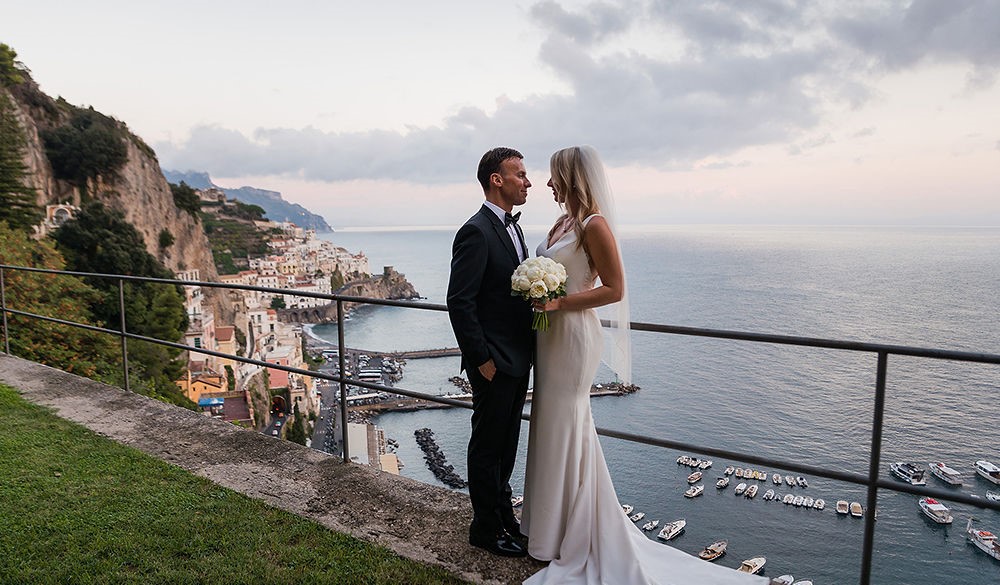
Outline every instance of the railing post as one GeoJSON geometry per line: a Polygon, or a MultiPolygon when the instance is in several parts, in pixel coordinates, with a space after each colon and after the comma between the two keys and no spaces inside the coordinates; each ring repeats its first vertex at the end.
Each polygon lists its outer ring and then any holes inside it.
{"type": "Polygon", "coordinates": [[[870,585],[874,534],[875,516],[877,509],[877,482],[879,473],[884,415],[887,362],[888,353],[880,350],[878,354],[875,397],[872,430],[871,446],[866,509],[861,572],[859,583],[863,585],[870,585]]]}
{"type": "Polygon", "coordinates": [[[120,326],[120,333],[123,363],[123,369],[125,390],[130,391],[129,369],[128,364],[127,347],[126,326],[125,306],[124,297],[124,279],[118,278],[119,290],[120,326]]]}
{"type": "Polygon", "coordinates": [[[4,269],[0,267],[0,311],[2,314],[5,353],[10,355],[9,340],[9,335],[7,319],[5,291],[4,269]]]}
{"type": "Polygon", "coordinates": [[[347,395],[346,384],[344,380],[345,370],[345,352],[344,319],[343,301],[338,298],[337,303],[338,345],[338,359],[339,371],[341,380],[339,384],[341,413],[341,428],[342,450],[344,463],[350,462],[348,451],[348,436],[347,395]]]}

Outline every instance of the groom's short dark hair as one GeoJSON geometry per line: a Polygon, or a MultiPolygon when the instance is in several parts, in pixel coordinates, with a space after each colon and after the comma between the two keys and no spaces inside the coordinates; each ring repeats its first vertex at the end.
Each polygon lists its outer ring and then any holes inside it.
{"type": "Polygon", "coordinates": [[[489,187],[489,179],[492,174],[500,172],[500,166],[503,161],[512,158],[523,159],[523,155],[518,151],[512,148],[506,147],[496,147],[486,152],[481,159],[478,169],[477,177],[485,193],[489,187]]]}

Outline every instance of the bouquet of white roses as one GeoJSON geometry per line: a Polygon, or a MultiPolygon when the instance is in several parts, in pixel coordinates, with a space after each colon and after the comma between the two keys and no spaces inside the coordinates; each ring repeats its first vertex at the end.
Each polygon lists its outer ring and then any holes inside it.
{"type": "MultiPolygon", "coordinates": [[[[538,300],[547,301],[566,295],[565,285],[567,278],[567,273],[563,265],[547,257],[535,257],[524,260],[515,270],[511,277],[511,295],[520,297],[531,302],[538,300]]],[[[547,330],[549,323],[546,311],[535,310],[532,327],[536,330],[547,330]]]]}

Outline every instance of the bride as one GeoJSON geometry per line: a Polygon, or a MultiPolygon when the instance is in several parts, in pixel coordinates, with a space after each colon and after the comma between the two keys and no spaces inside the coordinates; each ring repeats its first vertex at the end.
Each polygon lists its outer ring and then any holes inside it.
{"type": "Polygon", "coordinates": [[[524,585],[575,584],[703,584],[707,585],[766,584],[769,580],[710,563],[650,539],[626,517],[618,500],[595,429],[590,406],[590,388],[602,357],[624,382],[630,382],[629,316],[624,273],[616,237],[611,192],[599,157],[593,147],[583,146],[559,150],[551,156],[549,185],[556,201],[565,211],[535,253],[559,261],[567,270],[566,296],[536,305],[536,309],[549,311],[549,328],[538,333],[521,530],[528,538],[528,555],[551,563],[527,580],[524,585]],[[611,309],[609,339],[606,344],[596,307],[611,309]]]}

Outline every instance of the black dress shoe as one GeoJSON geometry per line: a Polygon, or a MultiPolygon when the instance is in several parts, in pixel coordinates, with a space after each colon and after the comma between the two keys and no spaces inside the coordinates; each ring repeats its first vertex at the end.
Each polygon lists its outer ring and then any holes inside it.
{"type": "Polygon", "coordinates": [[[511,535],[513,539],[527,549],[528,537],[521,532],[520,525],[517,521],[510,521],[508,522],[504,522],[504,530],[511,535]]]}
{"type": "Polygon", "coordinates": [[[519,542],[510,534],[502,530],[494,536],[489,537],[470,532],[469,541],[471,545],[484,549],[496,555],[510,557],[523,557],[527,555],[526,547],[519,542]]]}

